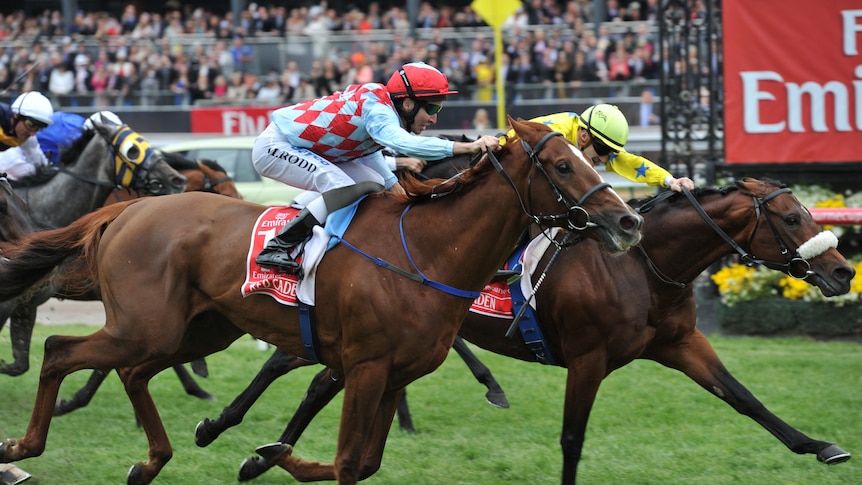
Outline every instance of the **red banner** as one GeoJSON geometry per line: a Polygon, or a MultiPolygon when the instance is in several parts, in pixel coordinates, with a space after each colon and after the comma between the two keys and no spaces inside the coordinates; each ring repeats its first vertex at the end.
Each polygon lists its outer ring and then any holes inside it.
{"type": "Polygon", "coordinates": [[[862,162],[859,146],[862,139],[862,3],[858,0],[831,0],[814,3],[800,0],[726,0],[723,4],[725,103],[725,148],[727,163],[862,162]]]}
{"type": "Polygon", "coordinates": [[[269,123],[269,115],[278,107],[245,107],[223,106],[221,107],[191,108],[191,133],[209,133],[223,135],[259,135],[269,123]]]}

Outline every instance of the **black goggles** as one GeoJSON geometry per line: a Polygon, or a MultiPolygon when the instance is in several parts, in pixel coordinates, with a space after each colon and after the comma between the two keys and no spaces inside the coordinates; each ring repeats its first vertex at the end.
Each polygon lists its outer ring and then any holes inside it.
{"type": "Polygon", "coordinates": [[[443,108],[443,104],[434,104],[423,102],[422,106],[429,116],[437,115],[443,108]]]}
{"type": "Polygon", "coordinates": [[[603,142],[596,136],[591,136],[592,142],[593,147],[596,153],[600,156],[607,156],[613,153],[617,153],[617,150],[614,150],[603,142]]]}
{"type": "Polygon", "coordinates": [[[40,121],[27,117],[23,117],[22,120],[23,123],[26,128],[31,131],[37,131],[45,128],[49,125],[40,121]]]}

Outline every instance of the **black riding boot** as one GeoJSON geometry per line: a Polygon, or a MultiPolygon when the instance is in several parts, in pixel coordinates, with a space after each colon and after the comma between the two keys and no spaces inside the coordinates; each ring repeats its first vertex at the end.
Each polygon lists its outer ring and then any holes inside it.
{"type": "Polygon", "coordinates": [[[311,234],[312,228],[320,223],[307,209],[303,209],[300,213],[284,226],[277,236],[269,240],[256,258],[256,263],[262,266],[271,267],[277,267],[291,274],[299,274],[300,264],[289,255],[290,251],[305,240],[311,234]]]}

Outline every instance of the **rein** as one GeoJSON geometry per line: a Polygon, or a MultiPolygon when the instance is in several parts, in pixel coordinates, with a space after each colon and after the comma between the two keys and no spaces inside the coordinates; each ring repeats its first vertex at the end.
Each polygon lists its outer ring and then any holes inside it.
{"type": "MultiPolygon", "coordinates": [[[[807,260],[800,256],[798,252],[792,254],[764,209],[763,214],[775,238],[781,253],[786,259],[786,263],[778,263],[759,259],[743,249],[713,221],[687,188],[683,187],[683,192],[696,210],[715,232],[720,236],[739,254],[742,261],[748,266],[761,265],[774,270],[780,271],[794,278],[803,280],[813,273],[807,260]],[[793,266],[800,263],[804,268],[802,276],[794,273],[793,266]]],[[[785,187],[774,191],[762,198],[752,196],[756,218],[755,227],[750,238],[753,239],[758,227],[761,215],[761,207],[765,208],[770,200],[782,194],[791,193],[791,189],[785,187]]]]}
{"type": "Polygon", "coordinates": [[[339,236],[334,236],[338,241],[380,266],[423,285],[431,287],[457,297],[467,298],[473,300],[481,296],[481,292],[464,290],[456,288],[428,279],[415,264],[407,246],[403,225],[403,221],[406,214],[413,205],[408,205],[402,212],[399,221],[399,230],[403,249],[411,265],[417,273],[412,273],[386,261],[368,254],[348,242],[339,236]]]}

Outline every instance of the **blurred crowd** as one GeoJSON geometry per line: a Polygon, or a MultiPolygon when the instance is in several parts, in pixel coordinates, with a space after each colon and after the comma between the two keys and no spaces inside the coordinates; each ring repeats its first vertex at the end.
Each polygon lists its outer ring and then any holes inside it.
{"type": "MultiPolygon", "coordinates": [[[[384,9],[372,2],[366,10],[355,8],[340,13],[322,1],[299,6],[249,4],[236,23],[231,12],[218,12],[168,1],[164,12],[141,12],[130,2],[118,18],[105,12],[76,11],[71,28],[66,30],[60,10],[29,17],[21,13],[0,16],[0,90],[12,93],[34,89],[50,95],[61,105],[93,105],[99,107],[127,104],[154,105],[158,94],[170,92],[172,104],[185,105],[202,100],[283,104],[325,95],[352,83],[383,82],[402,63],[422,60],[444,71],[456,87],[466,87],[476,100],[491,101],[496,73],[495,64],[501,63],[506,85],[547,85],[561,90],[574,89],[582,82],[656,79],[658,72],[656,21],[659,14],[659,0],[605,0],[605,15],[598,29],[584,27],[594,21],[593,0],[529,0],[504,24],[504,52],[501,59],[494,59],[493,38],[482,29],[467,42],[444,36],[440,28],[472,28],[486,25],[469,6],[459,9],[422,2],[413,27],[404,8],[395,6],[384,9]],[[315,43],[320,55],[307,70],[289,58],[281,71],[257,72],[253,60],[253,38],[296,39],[301,37],[315,43]],[[365,32],[382,29],[393,31],[387,41],[362,41],[350,52],[325,48],[330,32],[365,32]],[[411,35],[418,29],[429,35],[411,35]]],[[[704,0],[691,0],[687,10],[693,18],[705,16],[704,0]]]]}

